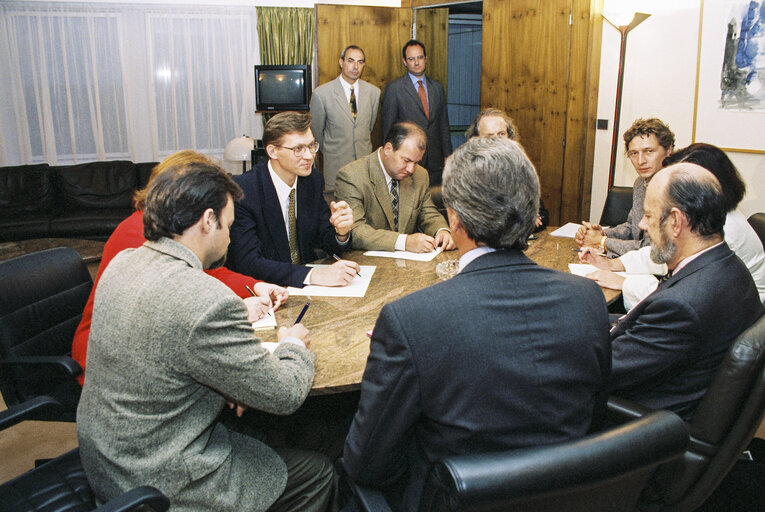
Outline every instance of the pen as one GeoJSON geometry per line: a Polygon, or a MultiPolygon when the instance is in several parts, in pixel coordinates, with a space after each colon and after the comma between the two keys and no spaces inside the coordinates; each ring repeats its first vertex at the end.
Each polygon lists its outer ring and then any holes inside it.
{"type": "Polygon", "coordinates": [[[256,295],[252,289],[247,285],[245,285],[246,290],[254,297],[256,297],[256,295]]]}
{"type": "Polygon", "coordinates": [[[295,322],[295,324],[298,324],[302,319],[308,308],[310,304],[310,300],[309,302],[308,300],[302,309],[295,322]]]}
{"type": "MultiPolygon", "coordinates": [[[[596,252],[597,255],[605,257],[607,255],[605,254],[600,252],[596,252]]],[[[582,252],[582,249],[571,249],[575,252],[579,252],[578,253],[582,252]]]]}
{"type": "MultiPolygon", "coordinates": [[[[333,254],[332,257],[337,261],[341,261],[341,259],[337,254],[333,254]]],[[[361,277],[360,273],[357,270],[356,275],[359,277],[361,277]]]]}

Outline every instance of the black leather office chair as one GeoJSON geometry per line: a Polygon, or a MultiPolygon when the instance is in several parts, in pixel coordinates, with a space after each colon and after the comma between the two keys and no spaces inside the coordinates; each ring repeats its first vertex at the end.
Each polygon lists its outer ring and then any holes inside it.
{"type": "MultiPolygon", "coordinates": [[[[635,509],[643,486],[655,467],[682,454],[688,444],[688,433],[684,422],[676,415],[667,411],[657,411],[646,416],[609,430],[567,443],[495,453],[449,457],[437,463],[431,471],[425,486],[419,508],[420,512],[463,511],[467,512],[510,511],[627,511],[635,509]]],[[[390,510],[380,492],[349,482],[355,494],[356,502],[363,510],[372,511],[390,510]]]]}
{"type": "MultiPolygon", "coordinates": [[[[684,456],[659,467],[643,494],[641,508],[645,510],[691,511],[701,506],[717,487],[739,458],[750,442],[765,414],[765,315],[735,340],[710,386],[689,423],[690,443],[684,456]]],[[[634,419],[650,412],[646,408],[613,396],[609,401],[609,415],[612,420],[634,419]]]]}
{"type": "Polygon", "coordinates": [[[765,213],[755,213],[748,218],[749,223],[755,231],[760,239],[765,249],[765,213]]]}
{"type": "MultiPolygon", "coordinates": [[[[79,451],[75,449],[11,480],[0,485],[0,511],[27,512],[84,512],[88,511],[107,512],[153,511],[163,512],[169,509],[169,500],[156,488],[145,486],[134,489],[98,507],[79,458],[79,451]]],[[[21,421],[41,419],[62,411],[64,407],[50,397],[42,396],[12,407],[0,413],[0,430],[7,428],[21,421]]]]}
{"type": "Polygon", "coordinates": [[[50,395],[64,406],[63,411],[41,419],[57,421],[74,421],[81,388],[74,378],[83,371],[70,356],[73,336],[92,287],[92,279],[80,255],[71,248],[61,247],[22,256],[0,263],[0,368],[0,390],[7,406],[17,405],[38,395],[50,395]]]}
{"type": "Polygon", "coordinates": [[[630,210],[632,207],[633,191],[632,187],[620,187],[614,186],[609,191],[605,202],[600,220],[601,226],[615,226],[626,221],[630,210]]]}

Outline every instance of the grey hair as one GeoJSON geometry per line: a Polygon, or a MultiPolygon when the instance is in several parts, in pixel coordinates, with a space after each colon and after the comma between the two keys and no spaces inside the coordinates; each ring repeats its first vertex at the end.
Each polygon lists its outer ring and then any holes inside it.
{"type": "Polygon", "coordinates": [[[444,168],[442,193],[445,205],[455,212],[470,238],[477,243],[496,248],[511,248],[524,249],[528,248],[527,239],[534,229],[539,205],[539,182],[536,171],[521,145],[509,139],[494,137],[474,137],[458,148],[448,159],[444,168]]]}

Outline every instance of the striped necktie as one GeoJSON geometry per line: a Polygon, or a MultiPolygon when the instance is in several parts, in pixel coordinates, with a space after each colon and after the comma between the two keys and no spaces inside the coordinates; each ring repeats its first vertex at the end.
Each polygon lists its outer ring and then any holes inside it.
{"type": "Polygon", "coordinates": [[[288,213],[288,221],[289,243],[290,255],[292,263],[297,265],[301,264],[300,256],[298,247],[295,204],[295,189],[293,188],[290,192],[289,196],[288,213]]]}
{"type": "Polygon", "coordinates": [[[391,200],[392,208],[394,219],[394,230],[398,232],[399,209],[398,207],[399,203],[398,184],[398,180],[393,179],[395,180],[391,180],[390,187],[391,200]]]}

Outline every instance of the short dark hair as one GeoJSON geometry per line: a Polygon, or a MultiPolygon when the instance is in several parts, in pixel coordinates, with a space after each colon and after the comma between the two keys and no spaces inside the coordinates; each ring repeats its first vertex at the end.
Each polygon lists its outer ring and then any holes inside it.
{"type": "Polygon", "coordinates": [[[478,123],[485,117],[493,116],[502,118],[506,125],[508,139],[519,141],[519,135],[513,119],[502,110],[494,108],[488,108],[479,112],[473,120],[466,131],[465,134],[466,140],[479,135],[478,123]]]}
{"type": "Polygon", "coordinates": [[[670,210],[674,207],[678,208],[686,217],[692,231],[703,237],[710,237],[716,235],[722,235],[727,213],[725,206],[726,201],[719,183],[709,172],[708,178],[697,176],[685,169],[668,167],[673,171],[669,177],[665,193],[661,219],[662,224],[670,214],[670,210]]]}
{"type": "Polygon", "coordinates": [[[409,47],[414,46],[419,46],[422,48],[424,57],[425,56],[427,56],[425,45],[421,42],[417,40],[413,39],[407,42],[403,47],[402,52],[402,56],[405,61],[406,57],[406,51],[409,47]]]}
{"type": "Polygon", "coordinates": [[[310,113],[304,113],[290,111],[277,114],[268,120],[264,127],[263,142],[263,146],[266,147],[270,144],[278,145],[284,136],[290,133],[304,133],[311,128],[311,122],[312,118],[310,113]]]}
{"type": "Polygon", "coordinates": [[[647,136],[652,134],[656,136],[661,146],[666,150],[675,144],[675,135],[670,129],[668,125],[657,118],[649,118],[647,119],[636,119],[628,130],[624,133],[623,137],[625,144],[625,151],[628,152],[630,143],[636,136],[647,136]]]}
{"type": "Polygon", "coordinates": [[[348,45],[342,52],[340,58],[345,61],[346,52],[351,49],[357,50],[361,52],[363,55],[365,60],[365,54],[364,50],[360,47],[356,45],[348,45]]]}
{"type": "Polygon", "coordinates": [[[143,213],[144,236],[147,240],[155,241],[163,237],[171,238],[182,233],[197,222],[208,208],[212,208],[218,220],[229,199],[238,200],[243,196],[242,190],[225,171],[213,163],[193,162],[168,168],[154,178],[148,188],[143,213]]]}
{"type": "Polygon", "coordinates": [[[393,124],[387,133],[383,142],[383,146],[389,142],[391,143],[394,151],[397,151],[401,146],[405,140],[411,136],[417,136],[419,140],[418,148],[425,151],[426,147],[427,137],[423,129],[416,124],[409,122],[400,122],[393,124]]]}
{"type": "Polygon", "coordinates": [[[694,163],[710,171],[718,180],[725,198],[727,212],[735,209],[744,197],[746,190],[746,186],[738,171],[725,152],[716,146],[705,143],[695,143],[674,152],[664,159],[663,163],[665,167],[675,163],[684,162],[694,163]]]}

